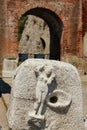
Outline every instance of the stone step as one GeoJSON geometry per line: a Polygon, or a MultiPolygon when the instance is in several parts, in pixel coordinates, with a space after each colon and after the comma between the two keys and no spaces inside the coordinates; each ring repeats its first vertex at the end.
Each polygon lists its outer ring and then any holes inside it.
{"type": "Polygon", "coordinates": [[[10,95],[11,94],[2,94],[2,100],[7,111],[9,105],[10,95]]]}

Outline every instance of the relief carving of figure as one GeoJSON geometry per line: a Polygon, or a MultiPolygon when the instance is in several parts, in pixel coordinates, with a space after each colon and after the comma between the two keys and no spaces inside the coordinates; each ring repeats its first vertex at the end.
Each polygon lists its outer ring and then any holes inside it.
{"type": "MultiPolygon", "coordinates": [[[[71,101],[71,97],[67,92],[63,92],[65,91],[59,89],[56,81],[56,74],[55,74],[52,66],[43,66],[42,64],[42,66],[38,68],[38,66],[35,70],[35,73],[37,81],[36,85],[35,96],[36,100],[34,104],[34,111],[33,113],[29,113],[29,118],[28,122],[31,129],[36,130],[44,130],[45,126],[45,112],[47,107],[53,108],[57,113],[59,111],[57,110],[64,111],[65,113],[65,109],[70,105],[71,101]],[[54,100],[51,102],[50,98],[54,100]]],[[[53,121],[49,127],[50,130],[53,125],[54,125],[53,121]]]]}
{"type": "Polygon", "coordinates": [[[55,81],[55,77],[56,77],[54,73],[53,72],[53,68],[48,67],[50,66],[46,67],[46,70],[44,66],[43,66],[38,70],[40,71],[37,70],[35,71],[37,79],[36,92],[36,101],[34,105],[35,114],[40,115],[42,115],[43,107],[44,104],[46,100],[46,98],[48,94],[48,90],[50,86],[53,81],[54,79],[55,81]]]}

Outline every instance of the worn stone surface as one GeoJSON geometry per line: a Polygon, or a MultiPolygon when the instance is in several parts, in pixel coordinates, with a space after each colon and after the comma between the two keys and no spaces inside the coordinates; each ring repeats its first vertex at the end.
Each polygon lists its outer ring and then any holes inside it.
{"type": "Polygon", "coordinates": [[[38,59],[38,60],[33,59],[29,59],[24,62],[24,63],[20,65],[16,71],[14,79],[13,84],[11,95],[11,100],[7,115],[8,119],[9,127],[13,130],[24,130],[22,129],[29,130],[79,130],[84,130],[83,114],[82,105],[82,93],[80,79],[77,70],[71,65],[66,63],[55,61],[46,60],[42,60],[38,59]]]}
{"type": "Polygon", "coordinates": [[[21,41],[20,39],[19,52],[20,53],[36,54],[40,53],[43,54],[41,53],[45,54],[43,53],[49,54],[49,50],[50,44],[49,46],[50,42],[50,34],[48,25],[45,23],[45,21],[38,17],[31,15],[29,15],[25,25],[25,27],[23,31],[21,41]],[[45,45],[44,47],[41,39],[43,39],[45,43],[45,45]]]}
{"type": "Polygon", "coordinates": [[[4,77],[13,77],[14,76],[14,72],[17,67],[18,62],[18,58],[11,57],[13,58],[10,57],[8,58],[4,58],[3,62],[3,66],[2,75],[4,77]]]}

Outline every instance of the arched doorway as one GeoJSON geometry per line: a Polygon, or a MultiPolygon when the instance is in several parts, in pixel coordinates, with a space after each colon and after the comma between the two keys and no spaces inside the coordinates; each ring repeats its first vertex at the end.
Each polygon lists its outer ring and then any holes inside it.
{"type": "MultiPolygon", "coordinates": [[[[55,13],[48,9],[38,7],[33,9],[32,9],[26,12],[26,13],[20,18],[25,17],[26,20],[26,16],[32,15],[40,18],[44,20],[44,24],[45,23],[48,25],[49,29],[50,40],[49,55],[49,59],[60,60],[60,56],[61,50],[60,44],[63,28],[63,24],[61,20],[55,13]]],[[[42,41],[43,47],[45,47],[45,42],[43,38],[41,36],[40,39],[41,43],[42,41]]],[[[29,39],[29,36],[27,36],[27,39],[29,39]]],[[[22,34],[22,31],[21,32],[22,34]]]]}

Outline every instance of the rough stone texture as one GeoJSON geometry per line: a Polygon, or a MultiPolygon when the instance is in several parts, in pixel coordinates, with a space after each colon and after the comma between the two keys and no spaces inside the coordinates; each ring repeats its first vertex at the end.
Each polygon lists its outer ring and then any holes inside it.
{"type": "Polygon", "coordinates": [[[11,95],[11,100],[10,105],[8,111],[8,119],[9,127],[13,130],[43,130],[84,130],[83,114],[82,105],[82,93],[80,79],[77,70],[71,65],[67,63],[60,62],[51,60],[43,60],[37,59],[39,60],[32,59],[28,59],[22,64],[17,68],[14,78],[12,90],[11,95]]]}
{"type": "Polygon", "coordinates": [[[3,65],[2,76],[5,77],[13,77],[14,76],[14,72],[17,67],[18,61],[18,59],[16,58],[12,58],[8,57],[10,58],[4,58],[3,61],[3,65]]]}
{"type": "Polygon", "coordinates": [[[20,41],[19,49],[19,53],[23,53],[34,54],[39,54],[39,53],[43,54],[47,53],[45,54],[49,54],[50,34],[48,25],[46,24],[44,20],[43,20],[38,17],[31,15],[30,16],[29,14],[28,19],[26,22],[25,27],[23,31],[21,40],[20,41]],[[45,49],[42,43],[41,39],[43,39],[45,43],[45,49]]]}

